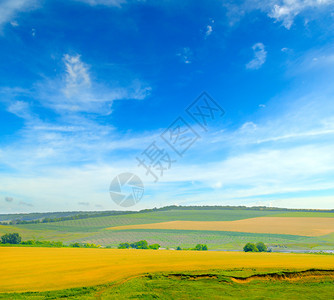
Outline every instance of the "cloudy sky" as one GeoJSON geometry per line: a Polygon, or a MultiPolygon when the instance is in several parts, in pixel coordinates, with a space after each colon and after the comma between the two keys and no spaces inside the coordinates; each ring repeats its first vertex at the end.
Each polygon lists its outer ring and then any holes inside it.
{"type": "Polygon", "coordinates": [[[203,1],[153,0],[1,0],[0,7],[0,213],[15,212],[124,209],[110,199],[109,184],[119,173],[130,172],[139,176],[145,187],[144,197],[130,210],[173,205],[259,205],[304,208],[334,208],[334,0],[203,1]],[[212,98],[197,98],[205,91],[212,98]],[[199,109],[195,115],[190,109],[199,109]]]}

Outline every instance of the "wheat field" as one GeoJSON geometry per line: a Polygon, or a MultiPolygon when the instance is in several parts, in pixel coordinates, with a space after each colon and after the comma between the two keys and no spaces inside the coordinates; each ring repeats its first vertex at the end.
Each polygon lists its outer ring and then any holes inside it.
{"type": "Polygon", "coordinates": [[[240,268],[276,269],[302,270],[311,268],[328,269],[334,269],[334,256],[303,254],[255,253],[207,251],[203,252],[195,251],[150,250],[89,249],[81,248],[35,248],[1,247],[0,254],[2,261],[2,269],[0,273],[0,292],[16,292],[57,290],[75,287],[91,286],[115,281],[131,277],[148,272],[173,271],[171,272],[183,271],[240,268]]]}
{"type": "Polygon", "coordinates": [[[233,221],[174,221],[149,224],[131,225],[111,227],[107,229],[114,230],[139,229],[163,229],[186,230],[196,230],[219,231],[249,232],[256,233],[284,234],[306,236],[320,236],[332,233],[334,232],[334,218],[325,218],[289,217],[259,217],[233,221]]]}

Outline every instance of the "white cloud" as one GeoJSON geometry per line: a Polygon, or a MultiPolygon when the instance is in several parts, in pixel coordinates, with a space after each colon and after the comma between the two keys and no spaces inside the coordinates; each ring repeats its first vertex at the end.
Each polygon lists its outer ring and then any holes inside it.
{"type": "Polygon", "coordinates": [[[259,0],[245,0],[236,4],[228,3],[223,4],[227,11],[226,13],[230,26],[232,26],[239,22],[246,14],[256,10],[261,11],[276,22],[281,22],[286,29],[291,28],[297,16],[300,16],[304,18],[304,25],[306,26],[309,20],[320,19],[322,14],[330,13],[329,8],[334,6],[334,0],[269,0],[265,1],[259,0]]]}
{"type": "Polygon", "coordinates": [[[17,27],[20,25],[15,21],[11,21],[10,23],[13,27],[17,27]]]}
{"type": "Polygon", "coordinates": [[[289,30],[293,24],[295,17],[301,13],[306,10],[312,10],[334,4],[334,0],[283,0],[281,1],[273,1],[276,2],[272,6],[268,16],[280,22],[289,30]]]}
{"type": "Polygon", "coordinates": [[[111,113],[111,108],[113,100],[130,99],[142,100],[150,94],[151,88],[137,79],[132,80],[127,86],[121,86],[115,82],[112,87],[101,84],[91,78],[90,66],[83,62],[80,55],[73,55],[65,54],[63,60],[65,68],[63,76],[53,79],[46,80],[45,82],[40,82],[36,85],[37,95],[43,105],[52,109],[60,113],[66,113],[70,112],[75,113],[83,112],[107,115],[111,113]]]}
{"type": "Polygon", "coordinates": [[[37,0],[2,0],[0,3],[0,27],[4,24],[8,22],[12,22],[12,26],[16,26],[17,22],[13,20],[14,19],[18,12],[24,11],[31,10],[36,8],[39,1],[37,0]]]}
{"type": "Polygon", "coordinates": [[[281,52],[286,53],[284,54],[290,55],[294,54],[294,50],[290,48],[284,47],[282,49],[281,47],[281,52]]]}
{"type": "Polygon", "coordinates": [[[204,141],[195,145],[191,150],[192,162],[196,160],[196,165],[181,161],[167,173],[163,180],[167,185],[158,187],[168,193],[163,196],[166,202],[169,198],[174,200],[186,201],[190,204],[217,204],[254,205],[253,199],[257,197],[268,205],[269,201],[285,207],[290,199],[289,207],[331,208],[332,203],[324,195],[332,193],[334,173],[334,123],[334,107],[331,96],[333,88],[327,97],[320,97],[318,90],[299,99],[294,99],[294,95],[285,99],[280,98],[276,105],[272,102],[267,104],[267,108],[262,114],[266,114],[266,119],[257,119],[256,124],[250,120],[240,125],[239,129],[232,131],[220,131],[207,137],[203,136],[204,141]],[[306,194],[315,196],[306,202],[298,201],[294,199],[306,194]],[[185,182],[196,182],[195,187],[184,187],[185,182]],[[279,201],[283,193],[285,201],[279,201]],[[210,157],[210,163],[206,158],[210,157]],[[179,188],[183,184],[184,189],[179,188]]]}
{"type": "MultiPolygon", "coordinates": [[[[124,137],[115,134],[112,127],[99,125],[91,121],[77,116],[70,119],[70,123],[47,124],[33,119],[22,133],[24,138],[0,150],[1,163],[16,169],[18,173],[14,175],[4,172],[0,176],[0,189],[5,195],[11,195],[18,201],[32,203],[34,207],[22,206],[15,209],[45,211],[51,208],[61,207],[67,210],[80,209],[78,202],[89,202],[93,207],[97,202],[107,209],[117,208],[110,199],[107,191],[111,178],[124,170],[136,173],[145,181],[146,195],[135,209],[170,204],[171,199],[180,203],[196,204],[208,204],[251,205],[258,201],[271,202],[277,205],[295,207],[316,207],[329,208],[329,200],[317,195],[317,202],[305,202],[294,200],[298,193],[317,193],[333,188],[332,179],[334,175],[334,138],[334,108],[331,99],[322,99],[315,93],[285,107],[281,98],[279,112],[276,116],[270,113],[273,109],[269,103],[266,110],[267,119],[244,122],[237,130],[217,132],[219,139],[213,134],[197,144],[191,150],[197,164],[195,165],[185,159],[175,164],[166,172],[159,184],[152,184],[143,169],[136,167],[135,159],[136,151],[141,152],[160,132],[150,132],[137,135],[130,134],[124,137]],[[113,156],[119,149],[131,150],[131,156],[113,156]],[[285,200],[279,201],[279,196],[286,192],[285,200]],[[189,187],[184,187],[184,182],[195,182],[189,187]],[[78,167],[67,167],[74,163],[78,163],[78,167]],[[212,162],[206,161],[208,156],[212,157],[212,162]],[[87,160],[92,164],[85,164],[87,160]],[[48,205],[44,205],[46,198],[48,205]]],[[[29,111],[27,104],[14,102],[11,110],[20,115],[22,110],[29,111]]],[[[89,66],[82,65],[80,73],[89,72],[89,66]]],[[[88,79],[80,79],[78,83],[83,82],[88,79]]],[[[8,210],[15,207],[8,205],[8,210]]],[[[74,75],[70,79],[79,77],[74,75]]]]}
{"type": "Polygon", "coordinates": [[[31,118],[31,113],[30,108],[28,103],[23,101],[13,101],[15,102],[11,102],[7,109],[8,112],[12,113],[21,118],[28,120],[31,118]]]}
{"type": "Polygon", "coordinates": [[[65,85],[64,92],[67,97],[71,97],[83,89],[91,88],[91,81],[90,76],[88,72],[88,66],[81,61],[80,55],[69,56],[71,55],[65,53],[64,58],[64,62],[66,70],[65,79],[65,85]]]}
{"type": "MultiPolygon", "coordinates": [[[[13,27],[18,27],[18,22],[14,18],[21,12],[25,12],[34,10],[41,6],[43,1],[41,0],[0,0],[0,29],[2,25],[9,22],[13,27]]],[[[74,0],[72,1],[83,2],[92,6],[102,5],[107,6],[121,7],[122,5],[127,3],[127,0],[74,0]]],[[[33,31],[32,33],[33,37],[35,34],[33,31]]]]}
{"type": "MultiPolygon", "coordinates": [[[[137,168],[135,161],[135,154],[115,159],[110,154],[115,149],[129,149],[141,152],[160,132],[149,133],[124,137],[114,135],[102,126],[73,130],[69,136],[57,131],[67,128],[50,128],[50,130],[32,131],[26,137],[27,143],[21,143],[20,147],[15,145],[0,152],[1,161],[11,161],[13,167],[20,168],[20,175],[0,174],[0,190],[7,195],[12,195],[19,201],[33,201],[34,209],[40,211],[60,207],[67,210],[80,209],[77,202],[89,202],[92,206],[98,203],[107,209],[118,208],[110,199],[107,190],[111,180],[114,176],[126,170],[138,174],[145,183],[146,195],[135,209],[170,204],[170,198],[174,202],[193,204],[207,204],[251,205],[261,201],[266,205],[269,201],[279,206],[319,208],[330,208],[330,202],[326,197],[318,196],[305,202],[295,200],[297,193],[318,193],[333,188],[334,166],[334,120],[332,116],[334,106],[329,102],[322,101],[317,110],[304,99],[292,107],[281,109],[277,117],[270,114],[269,104],[267,119],[246,122],[232,132],[219,132],[221,139],[207,147],[208,143],[214,136],[203,137],[203,143],[196,144],[191,150],[197,164],[187,161],[188,153],[183,160],[176,163],[166,172],[159,184],[153,184],[143,168],[137,168]],[[66,164],[81,161],[77,167],[70,167],[66,164]],[[89,156],[92,164],[82,164],[89,156]],[[283,201],[279,200],[282,193],[286,194],[283,201]],[[207,156],[212,157],[212,162],[207,161],[207,156]],[[194,183],[185,187],[184,182],[194,183]]],[[[77,126],[85,126],[84,122],[78,122],[77,126]]]]}
{"type": "MultiPolygon", "coordinates": [[[[82,61],[80,55],[63,55],[64,72],[59,77],[40,82],[29,91],[18,88],[0,88],[1,100],[9,112],[24,120],[24,126],[14,134],[17,139],[0,146],[0,164],[19,174],[27,173],[31,170],[38,170],[39,172],[48,167],[52,170],[54,166],[66,165],[76,163],[81,165],[90,161],[100,161],[122,150],[133,151],[142,150],[142,144],[151,141],[153,132],[145,133],[139,135],[117,134],[111,124],[100,124],[96,119],[96,115],[106,115],[111,112],[110,108],[114,100],[135,99],[144,99],[150,91],[150,87],[144,85],[138,80],[129,81],[129,86],[123,86],[117,85],[113,88],[100,84],[91,75],[91,67],[82,61]],[[35,106],[54,110],[56,118],[52,121],[39,117],[35,106]],[[30,99],[30,102],[18,99],[30,99]]],[[[24,200],[24,196],[18,199],[24,200]]]]}
{"type": "Polygon", "coordinates": [[[206,37],[211,35],[213,31],[213,29],[211,25],[207,25],[206,30],[206,34],[205,32],[206,37]]]}
{"type": "Polygon", "coordinates": [[[193,56],[191,49],[188,47],[186,47],[181,50],[183,51],[181,51],[176,55],[180,57],[185,64],[190,64],[192,59],[192,54],[193,56]]]}
{"type": "Polygon", "coordinates": [[[253,122],[247,122],[245,123],[241,126],[240,131],[245,132],[253,131],[257,129],[257,125],[253,122]]]}
{"type": "Polygon", "coordinates": [[[206,39],[207,38],[213,33],[213,26],[215,21],[214,19],[210,19],[209,22],[210,23],[206,26],[204,34],[206,39]]]}
{"type": "Polygon", "coordinates": [[[254,57],[250,62],[246,64],[246,68],[249,69],[258,69],[265,63],[267,55],[264,44],[260,43],[257,43],[252,46],[252,48],[254,53],[254,57]]]}
{"type": "Polygon", "coordinates": [[[272,206],[276,207],[297,208],[303,207],[304,208],[308,208],[312,209],[315,208],[315,203],[317,204],[316,208],[319,209],[332,209],[333,207],[334,197],[332,196],[310,196],[308,197],[295,197],[279,199],[273,199],[271,203],[272,206]]]}
{"type": "Polygon", "coordinates": [[[124,4],[127,3],[127,0],[76,0],[74,1],[83,2],[92,6],[102,5],[106,6],[110,6],[121,7],[123,3],[124,4]]]}

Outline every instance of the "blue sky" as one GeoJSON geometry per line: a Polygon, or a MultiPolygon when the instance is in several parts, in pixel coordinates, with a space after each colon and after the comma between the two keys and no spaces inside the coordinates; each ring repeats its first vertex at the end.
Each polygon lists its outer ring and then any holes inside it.
{"type": "Polygon", "coordinates": [[[0,213],[14,212],[123,209],[111,200],[108,191],[110,182],[118,173],[131,172],[138,174],[145,186],[145,195],[131,210],[172,205],[259,205],[304,208],[334,208],[334,0],[209,1],[71,0],[65,1],[41,0],[3,0],[0,6],[0,213]],[[201,137],[180,157],[159,137],[179,116],[201,137]],[[225,114],[210,121],[205,131],[186,113],[186,109],[204,90],[224,109],[225,114]],[[154,141],[174,161],[156,182],[136,160],[154,141]]]}

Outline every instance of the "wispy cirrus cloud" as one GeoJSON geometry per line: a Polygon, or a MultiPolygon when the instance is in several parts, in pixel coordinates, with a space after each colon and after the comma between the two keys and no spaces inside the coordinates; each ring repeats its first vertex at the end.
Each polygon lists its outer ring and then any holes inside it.
{"type": "Polygon", "coordinates": [[[229,2],[223,3],[223,7],[225,7],[227,16],[229,20],[229,24],[233,26],[237,23],[248,13],[255,11],[261,11],[276,22],[280,23],[288,30],[292,27],[297,16],[303,17],[307,19],[319,19],[323,14],[328,15],[332,11],[329,9],[334,7],[334,0],[271,0],[267,1],[253,0],[245,0],[237,3],[229,2]]]}
{"type": "Polygon", "coordinates": [[[257,43],[252,46],[252,48],[254,57],[251,61],[246,64],[246,68],[249,69],[259,69],[266,61],[267,56],[267,52],[263,43],[257,43]]]}
{"type": "Polygon", "coordinates": [[[282,22],[283,26],[290,29],[293,24],[295,17],[300,14],[308,10],[312,11],[318,9],[326,8],[334,5],[334,0],[283,0],[281,1],[274,1],[272,2],[270,11],[268,12],[268,16],[274,19],[278,22],[282,22]]]}
{"type": "Polygon", "coordinates": [[[36,88],[37,98],[40,99],[41,104],[54,110],[59,113],[78,112],[96,113],[106,115],[111,114],[111,108],[113,100],[130,99],[142,100],[150,94],[151,87],[143,83],[139,79],[134,79],[126,86],[122,86],[115,84],[112,88],[101,84],[91,79],[90,66],[83,62],[81,56],[77,54],[73,55],[65,54],[63,58],[63,62],[65,67],[64,73],[56,78],[37,83],[36,88]]]}
{"type": "Polygon", "coordinates": [[[190,64],[192,61],[193,54],[190,48],[188,47],[184,47],[178,54],[177,52],[177,57],[178,55],[181,59],[183,63],[184,62],[186,64],[190,64]]]}
{"type": "Polygon", "coordinates": [[[13,26],[17,26],[17,22],[13,20],[15,17],[19,12],[32,10],[36,8],[40,2],[39,0],[2,0],[0,3],[0,29],[3,24],[4,24],[11,21],[13,26]]]}
{"type": "MultiPolygon", "coordinates": [[[[112,177],[126,170],[138,174],[145,182],[146,195],[135,209],[167,205],[173,203],[203,204],[268,205],[273,204],[294,207],[314,207],[314,202],[302,197],[303,193],[309,196],[313,193],[317,196],[317,208],[331,208],[330,198],[326,195],[326,191],[333,189],[334,167],[334,142],[334,120],[332,116],[334,107],[330,99],[318,99],[315,93],[305,98],[294,101],[294,105],[281,105],[279,114],[264,113],[263,119],[250,120],[242,124],[236,130],[216,131],[203,136],[203,141],[197,143],[186,153],[185,158],[166,171],[158,184],[153,184],[143,169],[138,168],[134,161],[125,156],[114,161],[111,153],[114,146],[123,149],[131,149],[131,157],[152,141],[155,133],[140,134],[136,137],[132,135],[122,140],[119,136],[101,136],[98,130],[93,129],[97,134],[96,141],[85,139],[86,132],[72,140],[66,134],[63,141],[51,134],[49,142],[59,146],[52,161],[55,165],[49,164],[44,166],[38,165],[43,158],[34,156],[34,150],[25,147],[18,152],[9,152],[17,159],[25,150],[33,163],[27,169],[29,177],[19,175],[15,181],[6,173],[0,174],[0,181],[7,195],[16,194],[16,199],[34,199],[34,209],[38,206],[38,210],[46,210],[47,206],[42,203],[46,200],[54,205],[61,205],[68,210],[77,209],[78,202],[94,204],[101,202],[106,209],[116,209],[106,190],[112,177]],[[80,155],[81,164],[71,167],[57,163],[57,159],[64,155],[69,162],[73,162],[73,157],[68,154],[80,155]],[[92,162],[84,161],[84,156],[91,156],[92,162]],[[71,199],[71,202],[59,202],[59,199],[71,199]],[[36,175],[31,171],[37,167],[39,171],[36,175]],[[60,152],[71,146],[68,152],[60,152]],[[195,157],[196,164],[191,163],[195,157]],[[206,160],[209,155],[211,161],[206,160]],[[289,198],[294,200],[289,203],[289,198]]],[[[272,109],[272,103],[267,105],[268,110],[272,109]]],[[[50,161],[49,155],[45,161],[50,161]]]]}
{"type": "Polygon", "coordinates": [[[213,20],[215,19],[210,19],[210,21],[208,25],[206,26],[205,33],[205,38],[208,38],[213,32],[213,26],[215,21],[213,20]]]}
{"type": "Polygon", "coordinates": [[[120,7],[124,4],[128,2],[128,0],[75,0],[73,1],[82,2],[88,4],[92,6],[102,5],[107,6],[111,6],[120,7]]]}
{"type": "Polygon", "coordinates": [[[149,94],[151,89],[147,84],[143,83],[138,79],[129,80],[129,85],[125,86],[118,84],[110,87],[100,83],[91,77],[91,66],[83,62],[80,55],[73,55],[65,54],[62,59],[63,67],[63,72],[54,78],[46,79],[35,84],[34,88],[27,90],[19,88],[4,88],[0,89],[1,100],[7,108],[8,112],[24,120],[24,125],[16,134],[16,140],[3,146],[0,153],[0,162],[9,168],[22,171],[34,166],[43,166],[56,164],[79,163],[91,161],[117,150],[136,147],[143,141],[143,136],[137,137],[119,136],[115,131],[112,124],[102,124],[95,118],[108,116],[112,111],[113,101],[130,99],[139,100],[146,98],[149,94]],[[55,115],[55,119],[49,119],[39,115],[42,107],[42,113],[49,110],[55,115]]]}
{"type": "MultiPolygon", "coordinates": [[[[19,13],[32,11],[43,6],[43,0],[2,0],[0,3],[0,30],[3,24],[10,23],[13,27],[17,27],[19,24],[15,19],[19,13]]],[[[71,0],[74,2],[82,2],[92,6],[96,6],[101,5],[112,7],[120,7],[129,2],[126,0],[71,0]]],[[[34,35],[37,33],[33,30],[32,35],[34,35]]]]}

